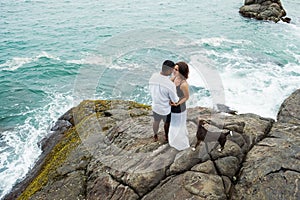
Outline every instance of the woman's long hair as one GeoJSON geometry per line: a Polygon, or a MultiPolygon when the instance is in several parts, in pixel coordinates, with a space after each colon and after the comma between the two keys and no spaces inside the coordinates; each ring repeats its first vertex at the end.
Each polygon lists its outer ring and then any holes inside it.
{"type": "Polygon", "coordinates": [[[183,62],[179,62],[175,64],[178,65],[178,70],[181,75],[187,79],[188,79],[189,69],[188,65],[186,64],[188,63],[183,62]]]}

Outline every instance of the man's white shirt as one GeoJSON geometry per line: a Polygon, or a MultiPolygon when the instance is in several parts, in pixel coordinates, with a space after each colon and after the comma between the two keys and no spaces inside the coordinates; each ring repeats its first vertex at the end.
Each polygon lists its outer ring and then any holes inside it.
{"type": "Polygon", "coordinates": [[[168,76],[161,75],[160,73],[156,73],[151,76],[151,77],[149,81],[149,88],[152,99],[152,110],[158,114],[163,115],[168,115],[171,111],[171,107],[169,103],[171,99],[172,102],[178,102],[179,99],[176,92],[176,87],[174,83],[170,80],[168,76]]]}

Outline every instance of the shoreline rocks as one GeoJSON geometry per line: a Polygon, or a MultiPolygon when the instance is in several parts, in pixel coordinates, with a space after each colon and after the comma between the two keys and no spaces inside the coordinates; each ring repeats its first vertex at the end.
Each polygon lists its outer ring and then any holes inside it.
{"type": "Polygon", "coordinates": [[[273,21],[276,23],[280,21],[281,20],[284,22],[290,23],[291,19],[287,17],[284,16],[286,16],[286,12],[283,7],[280,0],[245,0],[244,4],[245,5],[240,8],[239,12],[242,16],[250,18],[254,18],[258,20],[268,20],[273,21]]]}
{"type": "Polygon", "coordinates": [[[300,179],[300,111],[300,89],[298,89],[283,102],[277,116],[277,122],[274,123],[267,137],[256,144],[248,153],[244,161],[239,174],[239,180],[235,187],[233,199],[293,199],[295,200],[300,198],[300,187],[299,183],[300,179]]]}
{"type": "Polygon", "coordinates": [[[300,195],[299,190],[300,168],[300,108],[300,88],[284,101],[278,113],[277,121],[269,118],[264,118],[254,114],[243,114],[225,115],[212,109],[201,107],[189,108],[187,119],[190,143],[195,144],[196,140],[195,135],[197,127],[197,121],[201,118],[210,122],[207,128],[213,130],[219,130],[228,129],[233,131],[233,136],[227,136],[227,141],[223,152],[217,151],[216,142],[201,143],[195,152],[191,148],[183,151],[178,151],[167,144],[163,139],[163,126],[160,127],[159,142],[153,142],[152,123],[152,112],[149,106],[127,101],[114,100],[110,101],[98,100],[85,100],[62,116],[55,125],[51,136],[43,142],[43,152],[36,164],[25,179],[14,187],[12,191],[3,198],[6,199],[132,199],[156,199],[160,200],[175,199],[179,200],[188,198],[199,199],[298,199],[300,195]]]}

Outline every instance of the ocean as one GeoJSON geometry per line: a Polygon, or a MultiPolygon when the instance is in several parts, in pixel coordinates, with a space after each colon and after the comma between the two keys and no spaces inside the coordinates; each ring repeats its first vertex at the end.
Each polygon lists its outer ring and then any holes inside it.
{"type": "Polygon", "coordinates": [[[252,113],[275,119],[279,108],[284,99],[300,86],[300,2],[296,0],[282,0],[283,6],[292,20],[290,24],[282,22],[277,23],[244,18],[238,12],[244,1],[226,1],[166,0],[162,1],[128,0],[119,1],[113,0],[73,0],[0,0],[0,198],[10,191],[13,185],[22,179],[34,164],[41,152],[38,142],[49,134],[51,127],[57,118],[84,99],[117,99],[132,100],[150,105],[151,101],[148,91],[148,81],[152,73],[159,71],[164,60],[185,61],[190,65],[190,76],[188,80],[190,87],[189,107],[198,106],[213,107],[218,103],[222,103],[241,113],[252,113]]]}

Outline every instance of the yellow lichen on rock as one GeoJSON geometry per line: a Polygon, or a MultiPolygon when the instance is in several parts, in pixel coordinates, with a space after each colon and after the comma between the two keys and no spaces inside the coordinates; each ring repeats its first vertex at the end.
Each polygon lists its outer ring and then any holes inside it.
{"type": "Polygon", "coordinates": [[[80,137],[78,135],[75,128],[71,128],[71,129],[64,133],[64,137],[63,138],[52,150],[47,156],[45,160],[44,165],[40,171],[39,175],[32,181],[24,191],[18,198],[18,200],[29,199],[32,195],[38,191],[43,188],[43,186],[47,184],[49,180],[53,180],[55,176],[57,168],[62,165],[62,164],[65,160],[71,151],[81,143],[80,137]]]}
{"type": "Polygon", "coordinates": [[[151,110],[151,106],[144,104],[138,103],[133,101],[129,101],[130,106],[129,109],[134,108],[140,108],[148,110],[151,110]]]}

